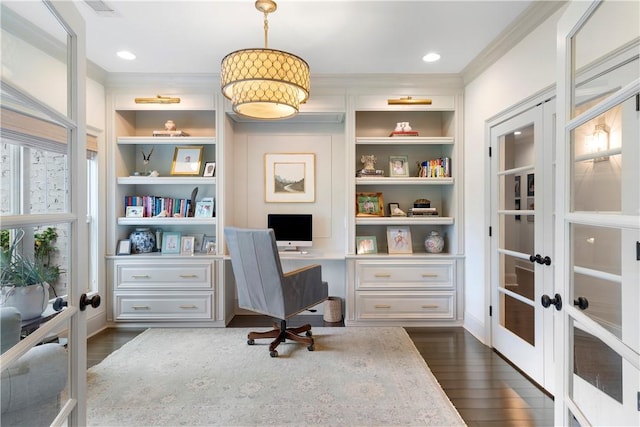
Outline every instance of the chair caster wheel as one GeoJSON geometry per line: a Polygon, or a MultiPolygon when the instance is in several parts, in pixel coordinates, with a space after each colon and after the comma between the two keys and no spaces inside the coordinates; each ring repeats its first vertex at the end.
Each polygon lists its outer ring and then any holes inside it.
{"type": "Polygon", "coordinates": [[[314,344],[310,345],[307,347],[308,351],[314,351],[315,349],[314,345],[312,345],[314,344]]]}
{"type": "Polygon", "coordinates": [[[312,336],[312,332],[311,331],[307,331],[305,335],[308,337],[311,337],[312,336]]]}
{"type": "Polygon", "coordinates": [[[254,339],[248,339],[247,342],[248,345],[254,345],[255,342],[254,339]]]}
{"type": "Polygon", "coordinates": [[[271,352],[269,353],[272,358],[278,357],[278,352],[275,350],[271,350],[273,351],[269,351],[271,352]]]}

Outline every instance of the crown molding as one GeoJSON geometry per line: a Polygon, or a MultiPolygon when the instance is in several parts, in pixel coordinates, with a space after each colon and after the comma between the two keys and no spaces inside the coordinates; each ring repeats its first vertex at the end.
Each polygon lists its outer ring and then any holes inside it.
{"type": "Polygon", "coordinates": [[[524,12],[502,32],[465,67],[460,73],[465,86],[478,76],[490,66],[520,42],[536,28],[557,11],[568,3],[568,1],[553,1],[535,0],[524,12]]]}

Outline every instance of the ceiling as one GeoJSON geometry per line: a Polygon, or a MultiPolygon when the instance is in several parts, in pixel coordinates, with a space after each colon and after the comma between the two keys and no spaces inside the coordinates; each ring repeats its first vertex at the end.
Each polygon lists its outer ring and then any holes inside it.
{"type": "MultiPolygon", "coordinates": [[[[459,73],[521,15],[533,2],[528,0],[506,1],[447,1],[279,0],[277,11],[269,15],[269,47],[294,53],[309,62],[311,74],[409,73],[413,74],[438,73],[459,73]],[[424,63],[421,58],[430,51],[440,52],[442,59],[435,63],[424,63]]],[[[141,73],[219,73],[221,58],[234,50],[264,46],[263,14],[254,8],[254,0],[210,1],[160,1],[108,0],[104,2],[114,12],[96,13],[85,1],[75,0],[76,6],[87,22],[87,57],[106,72],[141,73]],[[138,57],[134,62],[117,58],[115,52],[124,49],[132,51],[138,57]]]]}

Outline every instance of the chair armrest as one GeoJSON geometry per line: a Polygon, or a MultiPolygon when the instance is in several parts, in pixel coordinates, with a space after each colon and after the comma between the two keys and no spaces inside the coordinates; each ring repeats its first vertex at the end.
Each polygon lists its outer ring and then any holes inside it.
{"type": "Polygon", "coordinates": [[[37,405],[52,399],[58,399],[58,394],[66,387],[68,369],[67,352],[65,348],[58,344],[43,344],[30,349],[27,353],[20,357],[16,363],[6,370],[2,372],[0,388],[1,396],[1,412],[4,413],[37,405]]]}
{"type": "Polygon", "coordinates": [[[285,302],[285,309],[287,318],[322,302],[328,297],[328,287],[327,283],[322,281],[322,273],[320,265],[310,265],[284,274],[283,279],[283,294],[285,302]]]}

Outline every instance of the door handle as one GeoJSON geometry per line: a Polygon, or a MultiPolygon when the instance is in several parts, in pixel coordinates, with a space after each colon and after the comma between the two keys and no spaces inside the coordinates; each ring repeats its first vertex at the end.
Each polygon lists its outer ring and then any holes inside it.
{"type": "Polygon", "coordinates": [[[541,303],[543,307],[548,308],[549,306],[554,305],[557,311],[560,311],[562,307],[562,299],[560,294],[556,293],[553,298],[550,297],[546,294],[542,295],[541,299],[541,303]]]}
{"type": "Polygon", "coordinates": [[[100,296],[97,294],[90,298],[88,298],[86,294],[82,294],[80,300],[80,302],[79,307],[81,311],[84,311],[89,304],[91,307],[96,308],[100,306],[101,300],[100,296]]]}
{"type": "Polygon", "coordinates": [[[530,255],[529,259],[531,263],[536,262],[542,265],[551,265],[551,258],[548,256],[543,257],[539,254],[534,255],[530,255]]]}
{"type": "Polygon", "coordinates": [[[586,297],[582,297],[582,296],[574,300],[574,305],[581,309],[581,310],[585,310],[588,308],[589,304],[588,300],[586,297]]]}

